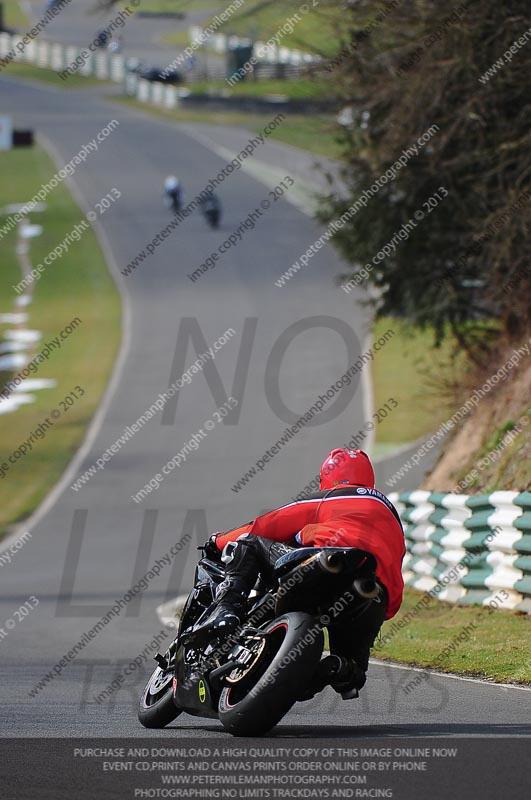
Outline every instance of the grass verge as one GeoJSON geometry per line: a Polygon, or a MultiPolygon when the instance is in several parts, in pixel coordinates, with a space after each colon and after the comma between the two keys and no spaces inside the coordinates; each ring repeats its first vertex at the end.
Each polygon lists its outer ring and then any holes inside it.
{"type": "Polygon", "coordinates": [[[142,11],[156,12],[160,13],[171,12],[185,12],[190,10],[205,9],[212,9],[213,5],[212,0],[143,0],[142,5],[142,11]]]}
{"type": "Polygon", "coordinates": [[[30,21],[18,0],[3,0],[4,16],[4,23],[7,28],[27,29],[30,25],[30,21]]]}
{"type": "MultiPolygon", "coordinates": [[[[531,683],[531,663],[529,659],[529,649],[525,644],[531,638],[531,621],[530,616],[515,612],[497,611],[478,606],[462,607],[434,600],[430,605],[420,611],[390,638],[389,642],[373,648],[372,655],[379,658],[460,674],[478,676],[502,682],[531,683]]],[[[421,593],[411,589],[406,589],[402,608],[396,616],[382,627],[382,636],[389,632],[394,623],[399,622],[418,603],[421,593]]],[[[419,680],[410,691],[414,691],[419,684],[419,680]]]]}
{"type": "MultiPolygon", "coordinates": [[[[315,154],[331,158],[339,158],[340,150],[335,138],[333,118],[322,115],[308,116],[290,114],[271,134],[269,138],[286,143],[315,154]]],[[[195,122],[226,126],[244,127],[251,132],[259,133],[271,119],[271,114],[265,115],[223,111],[218,112],[212,111],[170,110],[139,102],[134,98],[124,97],[113,97],[112,101],[122,102],[149,113],[179,122],[195,123],[195,122]]]]}
{"type": "Polygon", "coordinates": [[[231,87],[224,81],[212,81],[201,83],[194,83],[187,86],[193,93],[206,94],[218,93],[226,96],[249,97],[258,97],[263,98],[269,95],[282,95],[294,100],[321,100],[328,89],[322,80],[305,78],[284,80],[248,80],[240,82],[231,87]]]}
{"type": "MultiPolygon", "coordinates": [[[[338,29],[340,29],[340,11],[333,7],[321,8],[308,3],[309,13],[299,15],[300,3],[294,0],[281,2],[277,0],[247,0],[244,6],[230,17],[220,28],[220,32],[265,41],[279,32],[283,31],[279,39],[281,46],[322,54],[333,55],[338,49],[338,29]]],[[[209,5],[213,17],[226,9],[226,3],[212,2],[209,5]]],[[[165,39],[172,42],[172,34],[165,39]]],[[[207,20],[202,27],[208,27],[207,20]]]]}
{"type": "MultiPolygon", "coordinates": [[[[33,403],[20,407],[16,412],[0,415],[0,463],[8,461],[9,469],[0,482],[0,537],[6,534],[14,523],[23,520],[37,507],[58,480],[81,443],[109,378],[119,345],[121,326],[121,308],[119,296],[93,232],[89,229],[83,232],[80,241],[71,243],[68,252],[48,266],[35,285],[33,302],[27,309],[29,318],[24,327],[41,332],[42,338],[35,348],[35,355],[77,317],[82,321],[30,378],[55,379],[57,387],[35,391],[33,403]],[[60,416],[25,456],[9,465],[9,457],[51,413],[52,409],[59,409],[60,416]],[[78,384],[85,393],[64,411],[60,403],[78,384]]],[[[28,201],[54,174],[57,168],[41,148],[17,149],[0,153],[0,171],[3,177],[0,187],[0,206],[28,201]]],[[[58,245],[84,217],[63,183],[48,193],[46,212],[29,214],[31,222],[43,225],[43,234],[31,240],[30,256],[33,267],[41,263],[46,255],[58,245]]],[[[16,232],[12,231],[0,240],[2,267],[0,271],[0,313],[13,312],[16,294],[12,286],[19,282],[21,275],[15,252],[16,232]]],[[[0,387],[11,376],[0,372],[0,387]]],[[[4,330],[14,326],[3,324],[0,328],[0,342],[4,330]]],[[[1,216],[0,223],[5,223],[6,217],[1,216]]]]}
{"type": "Polygon", "coordinates": [[[382,453],[388,448],[411,442],[435,429],[455,411],[450,392],[444,392],[444,386],[458,381],[466,368],[465,357],[453,358],[451,339],[445,340],[439,349],[433,350],[433,335],[430,330],[420,331],[405,325],[401,321],[389,318],[382,318],[376,322],[373,332],[374,342],[390,328],[396,333],[375,355],[372,364],[372,374],[375,410],[381,408],[392,396],[399,404],[376,428],[377,442],[382,453]]]}
{"type": "Polygon", "coordinates": [[[110,84],[110,81],[101,80],[94,77],[85,77],[77,75],[70,75],[66,80],[62,80],[57,72],[51,69],[38,67],[33,65],[20,62],[11,62],[5,69],[4,74],[8,76],[27,78],[25,79],[35,80],[49,84],[65,89],[77,89],[99,84],[110,84]]]}

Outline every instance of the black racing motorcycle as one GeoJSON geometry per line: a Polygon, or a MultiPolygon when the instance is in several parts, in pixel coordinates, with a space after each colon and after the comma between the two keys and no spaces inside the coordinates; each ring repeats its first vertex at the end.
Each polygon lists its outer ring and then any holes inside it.
{"type": "Polygon", "coordinates": [[[176,214],[180,212],[182,205],[182,197],[180,191],[176,190],[174,191],[170,191],[165,193],[164,200],[166,207],[176,214]]]}
{"type": "MultiPolygon", "coordinates": [[[[218,719],[231,734],[238,736],[255,736],[264,734],[276,725],[296,702],[309,699],[339,677],[347,662],[337,655],[322,656],[324,644],[323,629],[338,624],[352,624],[355,636],[355,620],[374,602],[380,602],[382,589],[375,576],[376,560],[370,553],[356,548],[302,547],[283,556],[277,560],[271,579],[260,577],[247,603],[245,618],[240,627],[229,636],[205,639],[205,632],[197,629],[213,610],[216,588],[226,575],[223,564],[203,548],[203,555],[196,568],[194,586],[183,608],[177,636],[164,655],[155,655],[157,665],[140,698],[139,720],[146,728],[161,728],[169,724],[182,712],[197,716],[218,719]]],[[[355,690],[343,697],[357,697],[355,690]]]]}
{"type": "Polygon", "coordinates": [[[216,229],[219,227],[221,219],[221,204],[218,197],[215,194],[211,193],[203,200],[202,199],[200,206],[201,212],[210,227],[216,229]]]}

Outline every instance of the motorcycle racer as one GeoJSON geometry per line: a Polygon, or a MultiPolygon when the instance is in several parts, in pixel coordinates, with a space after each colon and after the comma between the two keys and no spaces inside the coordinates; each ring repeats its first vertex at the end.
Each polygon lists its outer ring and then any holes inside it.
{"type": "Polygon", "coordinates": [[[179,208],[182,203],[182,189],[180,180],[175,175],[168,175],[164,181],[164,193],[171,203],[173,208],[179,208]]]}
{"type": "Polygon", "coordinates": [[[403,584],[401,566],[405,551],[403,530],[397,511],[385,495],[375,489],[373,467],[367,454],[360,450],[334,449],[328,454],[320,469],[320,491],[265,514],[245,525],[224,533],[213,534],[205,548],[208,554],[221,558],[225,566],[225,578],[218,588],[215,610],[198,628],[208,634],[231,634],[241,623],[244,604],[260,573],[270,573],[276,561],[294,546],[339,547],[356,547],[371,553],[377,561],[376,575],[381,589],[380,597],[369,606],[352,630],[350,625],[329,625],[330,652],[344,657],[349,661],[348,679],[333,687],[342,693],[349,689],[359,689],[364,685],[370,650],[383,622],[396,614],[402,602],[403,584]]]}

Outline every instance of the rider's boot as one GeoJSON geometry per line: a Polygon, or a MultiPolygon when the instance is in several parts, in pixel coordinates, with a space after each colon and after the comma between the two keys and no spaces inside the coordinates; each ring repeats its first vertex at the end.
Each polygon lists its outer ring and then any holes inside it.
{"type": "Polygon", "coordinates": [[[226,545],[221,558],[226,567],[226,577],[218,587],[216,594],[216,603],[215,607],[207,619],[196,626],[195,631],[210,635],[219,634],[223,635],[233,633],[243,621],[245,610],[245,605],[249,592],[256,582],[260,568],[260,561],[253,547],[248,546],[244,536],[239,539],[226,545]]]}
{"type": "Polygon", "coordinates": [[[303,689],[297,699],[302,701],[310,699],[327,686],[331,686],[346,699],[358,698],[358,692],[366,682],[365,671],[359,667],[352,658],[331,654],[322,659],[319,663],[313,679],[307,687],[303,689]]]}
{"type": "Polygon", "coordinates": [[[353,624],[346,623],[330,626],[329,631],[330,652],[341,657],[344,663],[342,668],[330,683],[333,688],[345,699],[350,699],[358,697],[359,690],[365,685],[371,648],[385,619],[387,604],[387,593],[383,589],[381,596],[368,605],[366,609],[353,624]]]}
{"type": "Polygon", "coordinates": [[[340,667],[330,683],[333,689],[341,695],[343,699],[354,699],[359,696],[359,692],[366,683],[366,672],[368,665],[363,667],[352,658],[340,657],[342,662],[340,667]]]}
{"type": "Polygon", "coordinates": [[[248,589],[244,583],[234,579],[230,581],[226,580],[219,587],[223,587],[216,597],[216,606],[206,620],[197,626],[195,630],[207,634],[229,634],[234,632],[243,620],[245,603],[248,593],[248,589]]]}

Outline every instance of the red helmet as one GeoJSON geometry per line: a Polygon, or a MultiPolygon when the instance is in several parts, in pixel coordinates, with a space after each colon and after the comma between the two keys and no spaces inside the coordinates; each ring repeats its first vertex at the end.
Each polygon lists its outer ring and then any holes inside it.
{"type": "Polygon", "coordinates": [[[364,451],[338,448],[331,451],[323,463],[320,470],[320,487],[321,491],[333,488],[340,484],[359,486],[370,488],[374,488],[375,480],[373,468],[370,459],[364,451]]]}

